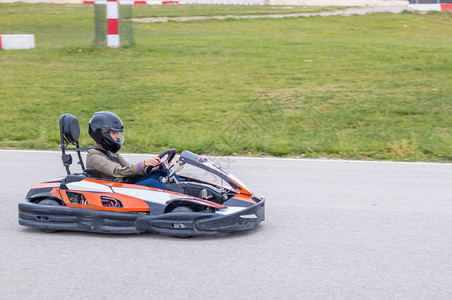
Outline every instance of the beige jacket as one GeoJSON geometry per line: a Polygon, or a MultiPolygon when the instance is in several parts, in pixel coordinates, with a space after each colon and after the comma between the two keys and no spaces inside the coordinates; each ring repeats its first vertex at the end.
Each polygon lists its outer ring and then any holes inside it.
{"type": "Polygon", "coordinates": [[[86,169],[91,170],[95,170],[101,174],[102,178],[119,182],[123,181],[123,177],[128,177],[136,175],[144,175],[145,173],[142,162],[135,164],[129,164],[121,155],[117,153],[107,152],[118,161],[117,162],[112,160],[106,155],[100,151],[93,148],[98,148],[106,151],[104,147],[97,143],[94,143],[88,151],[86,162],[86,169]]]}

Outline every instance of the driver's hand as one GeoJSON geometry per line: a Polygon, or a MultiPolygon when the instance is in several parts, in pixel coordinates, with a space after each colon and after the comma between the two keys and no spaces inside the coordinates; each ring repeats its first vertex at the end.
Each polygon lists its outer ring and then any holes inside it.
{"type": "Polygon", "coordinates": [[[160,158],[156,156],[144,161],[145,166],[149,166],[154,167],[162,163],[161,159],[160,158]]]}

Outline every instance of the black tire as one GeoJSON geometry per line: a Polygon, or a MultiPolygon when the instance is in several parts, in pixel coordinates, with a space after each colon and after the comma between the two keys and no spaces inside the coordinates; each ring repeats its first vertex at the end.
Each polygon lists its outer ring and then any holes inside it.
{"type": "Polygon", "coordinates": [[[56,200],[48,198],[47,198],[45,199],[44,199],[38,202],[39,205],[47,205],[58,206],[61,204],[56,200]]]}
{"type": "MultiPolygon", "coordinates": [[[[171,211],[171,213],[186,212],[194,212],[196,211],[192,208],[185,206],[179,206],[175,208],[171,211]]],[[[186,238],[190,238],[193,236],[189,235],[175,235],[176,237],[184,239],[186,238]]]]}
{"type": "MultiPolygon", "coordinates": [[[[48,198],[47,198],[38,202],[37,204],[41,205],[45,205],[58,206],[61,204],[56,200],[48,198]]],[[[48,229],[39,229],[43,232],[49,233],[53,233],[58,232],[58,230],[48,229]]]]}
{"type": "Polygon", "coordinates": [[[175,208],[170,212],[194,212],[196,211],[192,208],[185,206],[179,206],[175,208]]]}

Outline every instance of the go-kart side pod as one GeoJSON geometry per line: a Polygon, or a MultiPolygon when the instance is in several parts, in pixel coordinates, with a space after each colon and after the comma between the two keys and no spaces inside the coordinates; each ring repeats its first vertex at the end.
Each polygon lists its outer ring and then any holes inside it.
{"type": "Polygon", "coordinates": [[[34,227],[46,231],[56,231],[60,230],[79,231],[84,231],[104,233],[114,233],[123,234],[138,233],[135,222],[138,216],[144,213],[126,212],[118,212],[95,210],[89,209],[55,205],[39,205],[28,202],[19,203],[19,224],[25,226],[34,227]]]}
{"type": "Polygon", "coordinates": [[[136,221],[136,227],[138,231],[148,231],[168,235],[172,235],[181,237],[186,236],[193,236],[214,234],[248,230],[253,228],[265,219],[265,199],[248,207],[230,207],[223,212],[221,210],[216,213],[190,212],[182,212],[170,213],[157,216],[139,216],[136,221]]]}

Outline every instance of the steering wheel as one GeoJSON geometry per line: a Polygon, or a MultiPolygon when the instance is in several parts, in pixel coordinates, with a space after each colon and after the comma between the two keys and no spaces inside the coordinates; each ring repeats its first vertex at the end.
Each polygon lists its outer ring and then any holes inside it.
{"type": "Polygon", "coordinates": [[[176,153],[176,150],[174,149],[169,149],[159,154],[158,157],[161,159],[166,156],[167,156],[165,160],[162,160],[162,163],[159,164],[152,167],[153,168],[148,168],[147,173],[154,173],[164,168],[169,169],[170,167],[169,165],[176,153]]]}
{"type": "Polygon", "coordinates": [[[167,183],[171,182],[171,168],[170,164],[176,153],[176,149],[168,149],[157,156],[161,159],[167,155],[166,160],[163,160],[161,166],[163,166],[163,168],[167,169],[167,176],[161,179],[162,184],[163,183],[167,183]]]}
{"type": "Polygon", "coordinates": [[[162,165],[163,164],[166,162],[167,164],[171,163],[171,162],[174,157],[176,153],[176,149],[168,149],[158,155],[158,156],[161,160],[164,156],[167,156],[166,160],[162,161],[162,165]]]}
{"type": "Polygon", "coordinates": [[[172,166],[170,166],[171,161],[172,161],[176,154],[176,149],[169,149],[157,155],[161,160],[162,158],[162,163],[158,165],[151,169],[149,173],[153,173],[163,169],[167,169],[167,176],[162,178],[161,177],[161,182],[164,183],[169,183],[171,180],[172,175],[170,170],[172,166]],[[166,159],[163,160],[163,159],[166,155],[166,159]]]}

